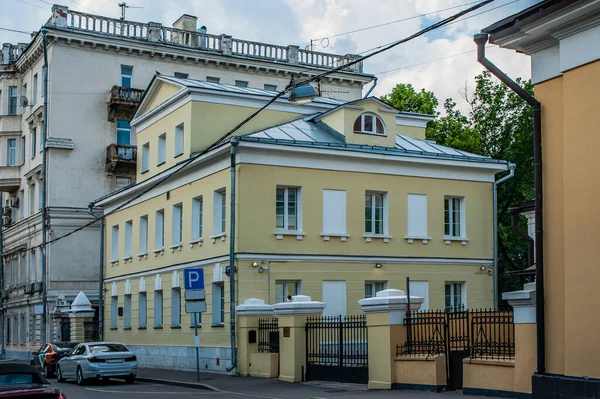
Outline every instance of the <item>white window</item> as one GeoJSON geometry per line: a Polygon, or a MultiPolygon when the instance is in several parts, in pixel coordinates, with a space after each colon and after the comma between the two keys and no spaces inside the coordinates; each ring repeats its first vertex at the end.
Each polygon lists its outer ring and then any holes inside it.
{"type": "Polygon", "coordinates": [[[37,267],[36,256],[36,249],[32,249],[29,258],[29,281],[32,282],[36,282],[36,271],[37,267]]]}
{"type": "Polygon", "coordinates": [[[389,284],[385,281],[369,281],[365,282],[365,298],[371,298],[376,296],[377,292],[387,289],[387,284],[389,284]]]}
{"type": "Polygon", "coordinates": [[[224,284],[221,282],[217,283],[212,283],[212,326],[219,326],[224,325],[224,317],[225,305],[224,296],[225,298],[224,289],[224,284]]]}
{"type": "Polygon", "coordinates": [[[132,220],[130,220],[125,223],[125,248],[124,259],[128,259],[132,257],[132,235],[133,229],[132,220]]]}
{"type": "Polygon", "coordinates": [[[118,296],[112,296],[111,299],[111,329],[117,329],[118,327],[118,296]]]}
{"type": "Polygon", "coordinates": [[[18,90],[17,86],[10,86],[9,89],[8,110],[8,115],[16,115],[17,113],[17,104],[18,90]]]}
{"type": "Polygon", "coordinates": [[[182,207],[184,206],[180,203],[172,206],[172,246],[180,246],[182,243],[182,217],[183,211],[182,207]]]}
{"type": "Polygon", "coordinates": [[[411,238],[427,238],[427,195],[415,194],[408,194],[407,201],[407,237],[411,238]]]}
{"type": "Polygon", "coordinates": [[[171,327],[181,327],[181,292],[179,288],[173,288],[171,291],[171,327]]]}
{"type": "Polygon", "coordinates": [[[125,295],[124,298],[124,307],[123,311],[124,315],[124,328],[127,329],[131,329],[131,295],[125,295]]]}
{"type": "Polygon", "coordinates": [[[226,190],[222,189],[214,192],[214,206],[213,231],[214,235],[220,235],[226,233],[226,190]]]}
{"type": "MultiPolygon", "coordinates": [[[[131,129],[129,121],[125,120],[117,120],[116,124],[116,128],[117,144],[131,145],[131,129]]],[[[118,148],[119,152],[119,156],[125,157],[129,155],[126,148],[118,148]]]]}
{"type": "Polygon", "coordinates": [[[184,150],[184,124],[182,123],[175,128],[175,157],[179,156],[179,155],[183,154],[184,150]]]}
{"type": "Polygon", "coordinates": [[[445,285],[445,305],[446,311],[460,311],[465,309],[466,301],[466,287],[465,283],[453,282],[447,283],[445,285]]]}
{"type": "Polygon", "coordinates": [[[119,234],[119,227],[120,226],[116,225],[112,227],[111,253],[111,261],[113,262],[117,262],[118,260],[118,256],[119,234]]]}
{"type": "Polygon", "coordinates": [[[154,291],[154,326],[155,328],[160,327],[162,327],[163,323],[163,295],[162,291],[154,291]]]}
{"type": "Polygon", "coordinates": [[[42,209],[42,202],[44,197],[43,192],[43,186],[40,182],[40,184],[38,184],[38,209],[42,209]]]}
{"type": "Polygon", "coordinates": [[[146,292],[140,292],[138,298],[138,327],[141,328],[146,328],[147,322],[147,297],[146,292]]]}
{"type": "MultiPolygon", "coordinates": [[[[24,84],[22,87],[22,96],[28,97],[26,96],[28,96],[27,91],[28,87],[27,89],[27,84],[24,84]]],[[[24,109],[27,107],[23,107],[24,109]]]]}
{"type": "Polygon", "coordinates": [[[387,193],[379,193],[367,192],[365,195],[365,233],[369,235],[382,235],[387,234],[387,193]]]}
{"type": "Polygon", "coordinates": [[[300,220],[300,210],[301,206],[300,201],[300,188],[288,187],[280,187],[276,189],[276,229],[281,230],[300,231],[301,227],[299,226],[300,220]]]}
{"type": "Polygon", "coordinates": [[[157,165],[160,165],[166,162],[166,133],[162,133],[158,138],[157,155],[157,165]]]}
{"type": "Polygon", "coordinates": [[[116,188],[117,190],[128,186],[131,185],[132,181],[132,179],[128,177],[116,177],[115,182],[116,188]]]}
{"type": "Polygon", "coordinates": [[[187,79],[189,75],[187,73],[175,72],[174,73],[174,77],[177,78],[183,79],[187,79]]]}
{"type": "Polygon", "coordinates": [[[34,74],[33,79],[33,85],[32,92],[31,105],[35,105],[37,103],[38,87],[38,75],[36,74],[34,74]]]}
{"type": "Polygon", "coordinates": [[[142,146],[142,155],[141,172],[143,173],[148,171],[149,169],[149,163],[150,147],[150,143],[147,143],[142,146]]]}
{"type": "Polygon", "coordinates": [[[31,158],[35,158],[36,154],[36,146],[37,132],[35,128],[31,130],[31,144],[30,142],[31,148],[30,147],[31,152],[31,158]]]}
{"type": "Polygon", "coordinates": [[[25,214],[24,211],[25,206],[24,201],[25,193],[24,195],[24,190],[20,190],[19,195],[19,219],[23,219],[25,214]]]}
{"type": "Polygon", "coordinates": [[[16,166],[17,164],[17,140],[15,139],[8,139],[7,142],[8,153],[7,156],[7,165],[10,166],[16,166]]]}
{"type": "Polygon", "coordinates": [[[139,246],[138,253],[141,254],[145,254],[147,253],[148,245],[148,217],[149,216],[145,215],[141,217],[140,216],[140,221],[139,242],[139,246]]]}
{"type": "Polygon", "coordinates": [[[248,82],[246,81],[236,80],[235,82],[235,86],[244,88],[248,87],[248,82]]]}
{"type": "Polygon", "coordinates": [[[220,82],[220,78],[216,77],[207,76],[206,79],[207,82],[219,84],[220,82]]]}
{"type": "Polygon", "coordinates": [[[132,86],[132,81],[133,67],[131,66],[121,65],[121,87],[126,88],[131,88],[132,86]]]}
{"type": "Polygon", "coordinates": [[[29,213],[32,214],[34,213],[35,209],[35,184],[31,184],[30,186],[29,184],[29,213]]]}
{"type": "Polygon", "coordinates": [[[156,212],[155,229],[155,250],[160,250],[164,249],[164,211],[162,209],[156,212]]]}
{"type": "Polygon", "coordinates": [[[23,254],[20,258],[20,278],[21,284],[26,284],[28,283],[27,272],[26,258],[23,254]]]}
{"type": "Polygon", "coordinates": [[[277,91],[277,87],[276,85],[268,84],[264,84],[264,90],[271,91],[277,91]]]}
{"type": "Polygon", "coordinates": [[[204,197],[200,196],[193,199],[192,202],[192,241],[202,239],[203,230],[203,198],[204,197]]]}
{"type": "Polygon", "coordinates": [[[446,197],[444,200],[444,217],[445,237],[454,237],[461,238],[466,236],[465,231],[465,222],[464,201],[464,197],[446,197]]]}
{"type": "Polygon", "coordinates": [[[355,120],[353,129],[355,133],[363,133],[370,134],[385,135],[385,127],[383,121],[377,116],[373,114],[364,113],[355,120]]]}
{"type": "Polygon", "coordinates": [[[292,296],[301,295],[301,281],[276,281],[276,303],[288,302],[291,301],[292,296]]]}
{"type": "Polygon", "coordinates": [[[26,151],[26,140],[25,136],[22,136],[21,139],[21,144],[20,153],[21,155],[20,160],[20,164],[23,165],[25,161],[26,151]]]}
{"type": "Polygon", "coordinates": [[[331,235],[346,235],[346,191],[340,190],[325,190],[323,192],[323,211],[322,215],[323,225],[322,235],[326,236],[331,235]]]}

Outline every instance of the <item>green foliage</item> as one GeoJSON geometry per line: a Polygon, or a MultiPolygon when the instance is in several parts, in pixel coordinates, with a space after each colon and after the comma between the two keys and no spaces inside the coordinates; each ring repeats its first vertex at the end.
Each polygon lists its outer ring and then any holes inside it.
{"type": "Polygon", "coordinates": [[[425,114],[436,114],[436,109],[438,105],[438,100],[432,92],[423,89],[417,93],[411,84],[397,84],[390,94],[382,96],[380,99],[396,108],[406,112],[409,112],[425,114]]]}

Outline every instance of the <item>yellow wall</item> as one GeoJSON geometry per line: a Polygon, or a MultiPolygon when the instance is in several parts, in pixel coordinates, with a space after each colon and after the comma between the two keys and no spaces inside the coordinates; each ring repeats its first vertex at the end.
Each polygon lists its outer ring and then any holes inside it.
{"type": "Polygon", "coordinates": [[[424,140],[425,140],[425,136],[426,130],[425,128],[416,127],[412,126],[396,125],[396,133],[401,135],[419,139],[424,140]]]}
{"type": "Polygon", "coordinates": [[[400,384],[411,384],[442,387],[446,385],[446,369],[445,365],[446,359],[445,355],[439,355],[435,356],[406,356],[398,357],[395,361],[395,369],[394,382],[400,384]]]}
{"type": "Polygon", "coordinates": [[[514,361],[482,360],[472,360],[468,358],[463,361],[463,387],[490,390],[495,390],[509,392],[514,392],[514,361]]]}
{"type": "Polygon", "coordinates": [[[180,90],[182,90],[182,88],[178,86],[169,83],[161,82],[161,85],[158,91],[150,102],[148,106],[147,110],[150,110],[168,99],[180,90]]]}

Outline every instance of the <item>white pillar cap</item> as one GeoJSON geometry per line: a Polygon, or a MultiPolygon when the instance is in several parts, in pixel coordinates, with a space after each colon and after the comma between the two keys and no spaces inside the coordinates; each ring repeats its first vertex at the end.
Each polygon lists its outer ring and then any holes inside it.
{"type": "Polygon", "coordinates": [[[312,301],[311,296],[300,295],[292,296],[292,301],[275,304],[274,309],[277,316],[284,315],[301,315],[305,314],[310,315],[321,315],[326,306],[325,302],[312,301]]]}
{"type": "Polygon", "coordinates": [[[255,298],[250,298],[245,300],[241,304],[236,307],[236,312],[238,316],[272,316],[274,311],[273,305],[264,304],[264,300],[255,298]]]}
{"type": "Polygon", "coordinates": [[[536,323],[536,294],[535,283],[526,283],[523,290],[503,293],[502,298],[508,301],[513,308],[514,312],[513,315],[515,324],[529,324],[536,323]]]}
{"type": "MultiPolygon", "coordinates": [[[[404,291],[395,289],[388,289],[377,292],[375,297],[363,299],[359,300],[359,303],[365,313],[373,313],[396,312],[400,311],[404,312],[408,311],[408,298],[404,291]]],[[[410,296],[410,307],[412,311],[418,310],[424,301],[424,298],[415,296],[410,296]]]]}

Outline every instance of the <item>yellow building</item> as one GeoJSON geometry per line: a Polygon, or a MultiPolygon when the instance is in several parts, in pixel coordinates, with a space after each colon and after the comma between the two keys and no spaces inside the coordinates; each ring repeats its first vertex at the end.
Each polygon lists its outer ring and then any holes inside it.
{"type": "Polygon", "coordinates": [[[183,311],[183,270],[191,267],[204,268],[207,311],[200,320],[201,368],[221,370],[230,365],[229,276],[230,255],[235,259],[235,304],[254,297],[271,304],[288,300],[289,295],[303,294],[326,303],[325,316],[361,312],[358,301],[386,288],[404,289],[409,276],[411,293],[426,298],[422,308],[469,307],[493,306],[492,261],[492,187],[496,173],[507,170],[507,163],[450,149],[425,140],[425,126],[433,117],[401,112],[374,98],[345,102],[321,97],[302,105],[280,98],[231,137],[214,146],[215,141],[271,99],[274,92],[161,76],[155,77],[132,123],[137,133],[138,156],[137,184],[95,201],[108,215],[105,221],[105,289],[104,338],[130,344],[146,365],[194,369],[192,318],[183,311]],[[230,254],[232,212],[234,210],[234,249],[230,254]],[[232,190],[235,194],[235,207],[230,207],[232,190]]]}
{"type": "Polygon", "coordinates": [[[600,192],[597,157],[600,147],[598,101],[600,89],[600,2],[588,0],[558,0],[543,2],[498,22],[483,30],[490,35],[492,43],[530,55],[532,81],[535,86],[535,97],[541,104],[541,151],[543,155],[543,265],[536,258],[536,266],[543,271],[544,299],[538,306],[545,318],[537,321],[544,324],[538,333],[538,348],[544,348],[543,357],[538,353],[538,371],[533,378],[533,398],[596,398],[600,389],[600,343],[597,339],[600,322],[600,292],[598,285],[600,270],[596,248],[600,233],[600,213],[596,205],[600,192]]]}

